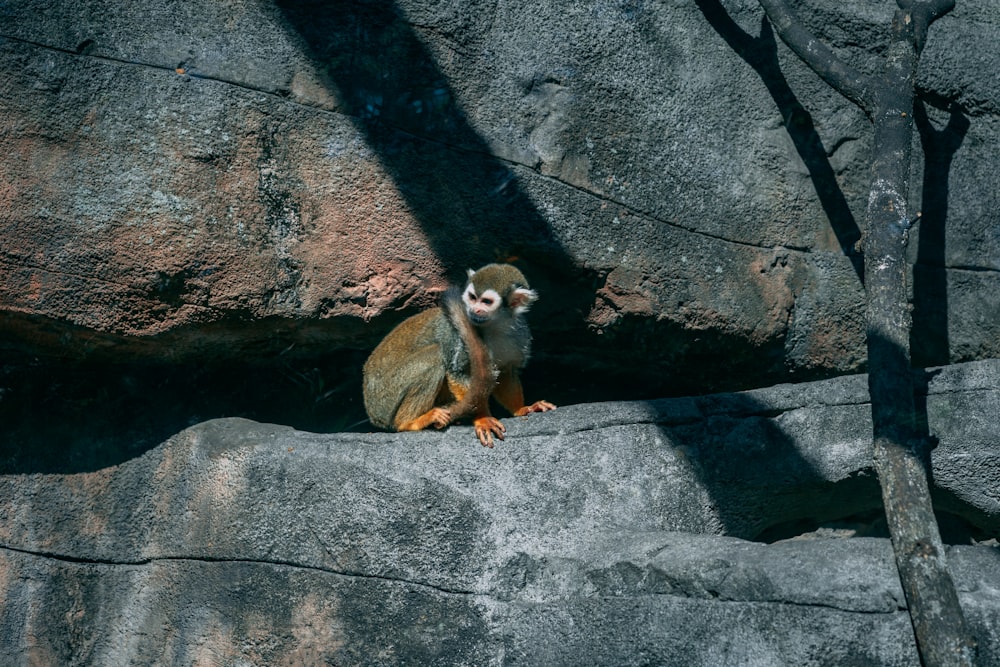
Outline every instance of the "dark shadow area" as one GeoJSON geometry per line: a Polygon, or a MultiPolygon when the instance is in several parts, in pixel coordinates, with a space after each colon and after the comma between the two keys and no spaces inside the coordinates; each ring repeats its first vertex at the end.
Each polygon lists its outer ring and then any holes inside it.
{"type": "Polygon", "coordinates": [[[857,248],[861,232],[837,181],[835,173],[828,158],[828,152],[821,142],[811,115],[797,99],[780,68],[776,41],[770,23],[762,18],[760,35],[755,37],[745,32],[730,16],[719,0],[696,0],[697,5],[709,23],[734,51],[756,71],[767,88],[784,121],[784,125],[801,159],[807,168],[822,206],[844,254],[851,262],[860,281],[864,284],[864,267],[863,258],[857,248]]]}
{"type": "MultiPolygon", "coordinates": [[[[535,338],[534,355],[527,378],[529,395],[558,401],[603,400],[651,396],[661,389],[663,381],[650,386],[617,363],[614,374],[603,383],[603,393],[578,389],[582,369],[593,368],[591,363],[576,366],[576,348],[591,357],[600,346],[584,322],[603,278],[577,264],[553,233],[548,222],[522,188],[517,172],[536,168],[501,160],[473,125],[447,77],[421,38],[420,30],[432,31],[462,59],[466,49],[481,49],[474,24],[490,18],[459,13],[462,29],[415,26],[394,2],[345,2],[326,0],[276,0],[290,32],[316,64],[341,113],[349,117],[392,180],[453,281],[464,280],[465,270],[496,261],[510,261],[519,266],[542,297],[529,316],[535,338]]],[[[385,335],[389,329],[384,317],[372,324],[372,330],[385,335]]],[[[543,81],[525,81],[525,95],[543,81]]]]}
{"type": "MultiPolygon", "coordinates": [[[[999,537],[997,517],[988,515],[989,498],[988,477],[981,482],[982,507],[958,498],[952,491],[935,487],[930,452],[939,444],[932,429],[928,412],[929,383],[940,371],[914,370],[895,385],[877,382],[893,394],[874,398],[878,403],[859,402],[857,384],[836,381],[823,387],[804,386],[795,398],[781,391],[719,394],[651,402],[659,415],[657,421],[667,443],[682,451],[706,489],[726,535],[768,543],[802,535],[820,537],[883,536],[887,528],[882,493],[871,449],[861,468],[849,469],[864,441],[873,442],[875,436],[890,438],[922,461],[942,540],[953,545],[993,541],[999,537]],[[872,418],[881,413],[881,422],[872,418]]],[[[904,480],[894,487],[901,497],[900,515],[919,516],[919,497],[904,480]]],[[[905,354],[905,350],[883,339],[878,354],[905,354]]]]}
{"type": "Polygon", "coordinates": [[[464,276],[464,270],[495,261],[521,260],[527,274],[534,276],[558,276],[561,283],[593,279],[574,263],[523,190],[511,165],[495,157],[486,140],[473,128],[450,83],[400,9],[394,2],[345,2],[329,0],[280,0],[276,2],[292,33],[304,44],[338,103],[339,111],[349,116],[396,185],[433,248],[454,279],[464,276]]]}
{"type": "MultiPolygon", "coordinates": [[[[788,381],[784,366],[785,340],[777,339],[757,343],[725,331],[706,329],[694,335],[680,323],[639,316],[626,316],[600,335],[589,331],[586,336],[555,339],[539,336],[524,375],[526,389],[533,394],[541,392],[559,404],[616,400],[640,400],[697,395],[757,388],[788,381]],[[614,351],[604,358],[594,352],[602,346],[614,351]]],[[[824,375],[817,371],[805,380],[823,379],[824,375]]],[[[539,319],[532,311],[527,318],[533,323],[539,319]]]]}
{"type": "MultiPolygon", "coordinates": [[[[212,418],[237,417],[284,425],[310,432],[372,431],[361,400],[361,368],[370,350],[343,350],[325,354],[317,352],[317,343],[329,339],[323,327],[303,327],[291,322],[277,321],[254,323],[261,340],[238,358],[164,359],[154,351],[164,348],[192,349],[196,344],[180,334],[145,342],[137,349],[133,340],[94,336],[91,355],[73,360],[40,357],[22,349],[0,350],[0,474],[87,472],[114,465],[139,456],[189,426],[212,418]],[[119,363],[115,356],[148,358],[147,363],[119,363]]],[[[750,376],[765,352],[706,331],[698,350],[692,350],[683,331],[637,322],[620,334],[631,343],[612,340],[609,344],[629,347],[615,359],[597,360],[590,349],[566,344],[554,353],[536,340],[533,357],[522,375],[527,400],[547,399],[559,405],[619,400],[642,400],[741,389],[740,378],[750,376]],[[727,350],[727,365],[720,369],[717,360],[721,350],[727,350]],[[671,375],[658,370],[668,365],[680,369],[671,375]]],[[[246,347],[245,325],[235,331],[223,325],[194,332],[218,347],[219,341],[236,335],[246,347]]],[[[53,323],[52,336],[63,330],[53,323]]],[[[781,377],[759,379],[770,384],[781,377]]],[[[528,317],[533,324],[538,314],[531,312],[528,317]]],[[[780,356],[780,347],[766,353],[780,356]]],[[[507,414],[498,406],[497,416],[507,414]]]]}
{"type": "Polygon", "coordinates": [[[924,103],[917,99],[914,106],[914,120],[921,139],[925,160],[921,200],[922,204],[916,262],[914,269],[913,325],[910,340],[913,364],[919,367],[943,365],[950,363],[946,254],[946,235],[948,208],[949,180],[952,161],[970,126],[969,120],[956,105],[949,105],[949,122],[939,131],[931,124],[924,103]]]}
{"type": "MultiPolygon", "coordinates": [[[[728,393],[689,398],[702,418],[692,423],[689,410],[682,413],[688,418],[673,424],[669,415],[659,423],[665,440],[682,449],[693,464],[719,515],[726,535],[757,541],[770,542],[817,530],[824,525],[871,512],[882,513],[879,485],[872,467],[857,471],[854,476],[836,483],[830,481],[804,454],[828,444],[830,434],[811,429],[795,432],[782,430],[780,418],[789,412],[789,406],[772,405],[745,394],[728,393]]],[[[844,406],[843,411],[852,413],[824,426],[843,431],[846,422],[865,423],[864,406],[844,406]]],[[[823,424],[819,417],[815,417],[816,426],[823,424]]],[[[669,400],[662,404],[669,409],[669,400]]]]}
{"type": "Polygon", "coordinates": [[[889,533],[883,509],[879,507],[851,515],[847,515],[830,520],[819,520],[814,517],[804,517],[769,527],[758,536],[756,541],[771,543],[792,539],[815,538],[835,538],[868,537],[889,538],[889,533]]]}
{"type": "Polygon", "coordinates": [[[88,472],[119,464],[143,454],[183,429],[206,420],[221,417],[242,417],[262,422],[288,424],[303,430],[322,432],[369,430],[359,390],[364,353],[343,352],[321,358],[291,359],[264,364],[244,363],[161,363],[117,365],[30,363],[0,363],[0,474],[88,472]]]}
{"type": "MultiPolygon", "coordinates": [[[[818,539],[864,537],[889,538],[888,528],[883,510],[879,507],[856,514],[842,517],[832,520],[820,520],[814,517],[802,518],[786,523],[772,526],[757,537],[756,541],[771,543],[791,539],[818,539]]],[[[960,515],[943,510],[936,510],[935,514],[943,543],[948,545],[989,544],[996,540],[996,536],[978,526],[960,515]]]]}
{"type": "MultiPolygon", "coordinates": [[[[185,359],[171,361],[147,352],[148,362],[123,364],[114,360],[116,350],[131,343],[110,337],[92,342],[99,352],[75,361],[39,357],[20,350],[0,351],[0,474],[91,472],[135,458],[191,425],[213,418],[239,417],[322,433],[374,430],[367,420],[361,397],[361,368],[370,350],[348,350],[318,354],[315,340],[324,341],[324,328],[297,327],[289,322],[256,322],[261,341],[239,358],[185,359]]],[[[742,389],[739,379],[754,375],[763,354],[780,355],[782,349],[760,350],[706,331],[697,350],[691,348],[684,331],[636,322],[634,331],[627,326],[621,336],[631,342],[609,341],[630,350],[606,361],[594,357],[591,349],[564,344],[552,353],[545,342],[536,341],[534,355],[522,375],[527,400],[547,399],[559,405],[620,400],[643,400],[742,389]],[[727,365],[719,367],[720,350],[725,350],[727,365]],[[667,375],[659,369],[672,366],[679,370],[667,375]]],[[[200,332],[202,336],[224,339],[234,333],[225,327],[200,332]]],[[[155,349],[174,347],[170,340],[147,341],[155,349]]],[[[778,383],[782,378],[757,376],[762,384],[778,383]]],[[[173,340],[178,348],[190,349],[192,342],[173,340]]],[[[529,322],[536,322],[536,313],[530,312],[529,322]]],[[[128,349],[142,358],[142,350],[128,349]]],[[[498,406],[497,417],[507,414],[498,406]]]]}
{"type": "Polygon", "coordinates": [[[935,439],[930,432],[930,428],[927,401],[930,383],[933,378],[940,374],[940,369],[925,370],[916,368],[913,373],[913,394],[915,441],[922,449],[921,454],[929,471],[930,461],[930,453],[937,444],[935,439]]]}
{"type": "MultiPolygon", "coordinates": [[[[795,538],[889,537],[880,486],[872,461],[836,482],[829,478],[830,471],[811,462],[828,460],[831,442],[857,441],[856,431],[866,430],[870,436],[869,405],[854,403],[848,395],[838,405],[836,384],[823,396],[833,408],[814,404],[815,399],[803,399],[802,411],[792,418],[787,396],[777,393],[781,408],[746,394],[720,394],[687,398],[684,409],[678,409],[668,400],[653,402],[662,416],[658,421],[666,441],[685,452],[710,496],[727,535],[766,543],[795,538]],[[701,419],[691,420],[691,406],[695,407],[701,419]]],[[[942,539],[946,544],[991,543],[999,537],[997,518],[942,488],[935,488],[928,464],[929,483],[942,539]]],[[[932,442],[927,424],[926,393],[930,374],[918,373],[914,378],[918,429],[909,444],[917,447],[932,442]]]]}

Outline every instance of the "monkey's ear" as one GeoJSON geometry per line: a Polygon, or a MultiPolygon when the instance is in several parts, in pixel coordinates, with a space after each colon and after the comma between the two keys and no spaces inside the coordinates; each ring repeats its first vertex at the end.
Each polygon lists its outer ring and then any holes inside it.
{"type": "Polygon", "coordinates": [[[513,290],[509,297],[508,302],[515,314],[520,314],[526,312],[534,301],[538,299],[536,291],[527,288],[519,287],[513,290]]]}
{"type": "Polygon", "coordinates": [[[474,270],[470,268],[471,269],[467,269],[467,277],[470,278],[475,274],[475,271],[474,270]]]}

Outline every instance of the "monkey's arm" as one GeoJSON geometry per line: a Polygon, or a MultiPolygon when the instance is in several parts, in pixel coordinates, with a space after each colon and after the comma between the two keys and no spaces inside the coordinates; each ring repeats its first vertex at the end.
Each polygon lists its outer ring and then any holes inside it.
{"type": "MultiPolygon", "coordinates": [[[[475,399],[468,395],[469,386],[449,376],[447,382],[449,391],[456,399],[455,405],[466,402],[466,397],[473,401],[470,406],[473,410],[473,426],[477,437],[483,446],[491,448],[494,446],[493,436],[502,441],[506,430],[500,421],[491,415],[489,408],[489,395],[475,399]]],[[[455,419],[464,415],[453,415],[455,419]]]]}
{"type": "Polygon", "coordinates": [[[529,406],[525,405],[522,386],[517,369],[507,368],[501,372],[498,383],[493,394],[501,405],[515,416],[523,416],[530,413],[554,410],[557,406],[547,401],[539,400],[529,406]]]}

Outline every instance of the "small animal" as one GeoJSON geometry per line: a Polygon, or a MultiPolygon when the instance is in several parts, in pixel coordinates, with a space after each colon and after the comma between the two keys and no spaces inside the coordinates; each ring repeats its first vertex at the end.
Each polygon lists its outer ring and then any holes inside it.
{"type": "Polygon", "coordinates": [[[475,271],[469,270],[465,289],[452,288],[446,292],[439,306],[410,317],[393,329],[375,349],[364,365],[364,402],[370,421],[377,427],[399,431],[414,431],[431,427],[442,428],[459,419],[470,416],[478,439],[486,447],[494,447],[494,437],[503,441],[507,429],[489,412],[491,396],[515,416],[552,410],[557,406],[545,400],[525,405],[519,373],[529,357],[531,336],[523,315],[538,297],[518,269],[508,264],[490,264],[475,271]]]}

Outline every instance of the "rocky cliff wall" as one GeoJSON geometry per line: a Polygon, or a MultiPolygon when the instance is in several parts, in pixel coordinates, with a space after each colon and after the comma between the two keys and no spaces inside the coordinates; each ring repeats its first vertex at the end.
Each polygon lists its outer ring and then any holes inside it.
{"type": "MultiPolygon", "coordinates": [[[[539,361],[560,369],[581,368],[649,387],[647,394],[758,386],[786,378],[856,371],[864,362],[858,253],[866,195],[870,126],[860,112],[802,67],[772,35],[755,3],[730,1],[526,3],[495,0],[371,3],[198,1],[141,8],[86,1],[68,5],[16,0],[2,6],[0,141],[0,327],[5,349],[73,359],[267,359],[289,349],[304,356],[340,349],[370,348],[403,315],[431,303],[448,281],[489,260],[517,258],[543,296],[535,313],[539,361]]],[[[1000,355],[998,183],[997,135],[996,35],[1000,4],[966,1],[934,25],[922,64],[913,205],[926,213],[912,240],[916,313],[914,354],[921,365],[1000,355]]],[[[798,9],[816,32],[864,69],[877,66],[892,6],[803,1],[798,9]]]]}
{"type": "MultiPolygon", "coordinates": [[[[0,483],[0,629],[6,664],[445,665],[826,665],[907,666],[919,663],[889,541],[864,516],[881,505],[872,467],[864,376],[740,393],[644,402],[582,405],[508,421],[508,439],[493,449],[481,448],[469,427],[408,434],[314,434],[238,419],[215,420],[192,427],[138,458],[95,472],[71,475],[5,475],[0,483]]],[[[922,378],[921,400],[930,434],[938,443],[932,455],[934,491],[949,543],[947,559],[984,666],[1000,662],[1000,579],[997,416],[1000,412],[1000,362],[980,362],[940,369],[922,378]]]]}

